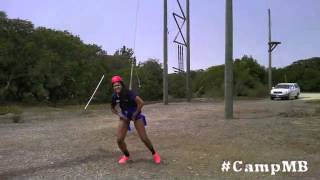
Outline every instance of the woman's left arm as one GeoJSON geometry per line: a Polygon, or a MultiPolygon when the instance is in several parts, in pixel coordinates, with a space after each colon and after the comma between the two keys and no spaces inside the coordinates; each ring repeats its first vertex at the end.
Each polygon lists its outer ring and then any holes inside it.
{"type": "Polygon", "coordinates": [[[143,100],[138,96],[136,96],[135,101],[137,105],[137,108],[136,113],[135,111],[132,117],[133,120],[135,120],[137,116],[141,111],[144,104],[143,100]]]}

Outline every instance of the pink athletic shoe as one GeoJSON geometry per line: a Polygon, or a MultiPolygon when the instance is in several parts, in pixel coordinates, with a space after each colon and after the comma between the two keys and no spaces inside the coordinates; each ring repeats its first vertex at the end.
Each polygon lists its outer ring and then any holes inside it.
{"type": "Polygon", "coordinates": [[[154,161],[156,164],[160,164],[161,160],[160,155],[157,153],[156,152],[153,156],[154,161]]]}
{"type": "Polygon", "coordinates": [[[126,164],[126,163],[129,159],[130,158],[124,155],[122,156],[121,157],[118,162],[120,164],[126,164]]]}

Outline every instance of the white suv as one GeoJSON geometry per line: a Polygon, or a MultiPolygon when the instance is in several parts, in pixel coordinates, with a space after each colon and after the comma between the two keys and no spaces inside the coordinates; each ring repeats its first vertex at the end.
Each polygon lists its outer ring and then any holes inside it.
{"type": "Polygon", "coordinates": [[[285,99],[289,99],[293,98],[298,99],[300,94],[300,88],[297,83],[280,83],[275,86],[275,88],[274,86],[270,92],[270,97],[272,101],[275,98],[285,99]]]}

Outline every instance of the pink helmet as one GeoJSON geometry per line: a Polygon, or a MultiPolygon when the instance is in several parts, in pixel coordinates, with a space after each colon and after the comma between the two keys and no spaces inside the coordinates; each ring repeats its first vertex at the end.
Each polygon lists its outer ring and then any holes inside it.
{"type": "Polygon", "coordinates": [[[122,81],[122,77],[117,75],[115,76],[113,76],[111,82],[112,80],[112,84],[116,83],[117,82],[121,82],[122,81]]]}

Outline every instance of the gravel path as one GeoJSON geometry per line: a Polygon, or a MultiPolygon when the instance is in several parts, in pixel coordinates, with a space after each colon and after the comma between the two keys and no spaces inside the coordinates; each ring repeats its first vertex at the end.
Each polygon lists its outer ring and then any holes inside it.
{"type": "Polygon", "coordinates": [[[109,111],[108,106],[102,105],[94,106],[87,112],[83,112],[80,106],[69,106],[57,108],[47,107],[33,107],[25,108],[22,117],[24,123],[10,123],[7,116],[0,116],[0,179],[229,179],[253,179],[257,178],[270,179],[320,179],[320,102],[309,103],[303,98],[299,100],[280,101],[260,100],[240,100],[235,102],[235,119],[231,121],[223,120],[224,103],[221,101],[184,103],[172,103],[167,106],[160,104],[152,104],[145,106],[144,111],[148,119],[147,131],[156,148],[162,156],[162,163],[156,166],[152,161],[152,157],[139,139],[135,130],[129,133],[126,140],[133,159],[126,165],[121,166],[116,163],[121,154],[116,145],[116,135],[117,119],[109,111]],[[307,173],[279,173],[272,177],[270,173],[249,173],[221,172],[221,163],[225,160],[240,160],[250,163],[278,163],[282,160],[307,160],[309,169],[307,173]]]}

